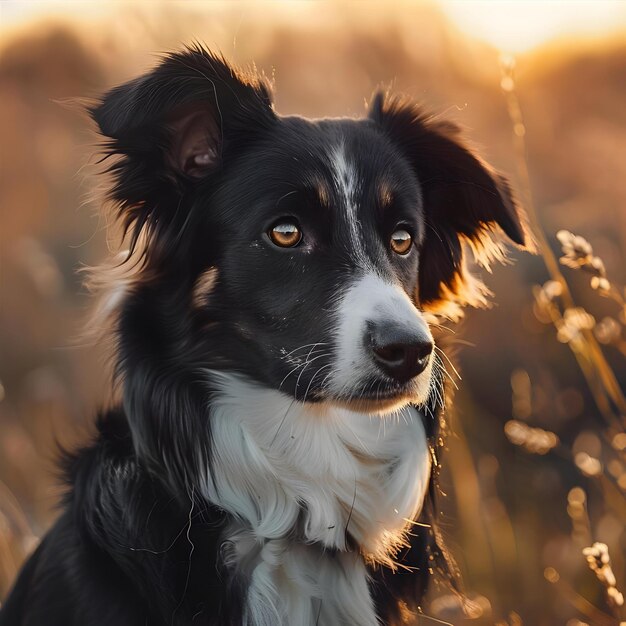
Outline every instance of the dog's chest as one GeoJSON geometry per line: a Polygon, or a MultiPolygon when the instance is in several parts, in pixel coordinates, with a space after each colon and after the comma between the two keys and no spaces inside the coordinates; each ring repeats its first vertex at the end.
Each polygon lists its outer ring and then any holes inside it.
{"type": "Polygon", "coordinates": [[[234,522],[227,530],[221,551],[223,563],[232,575],[245,583],[244,612],[244,625],[249,626],[335,626],[339,624],[358,626],[379,626],[369,591],[367,574],[363,560],[358,552],[328,552],[319,544],[305,544],[289,538],[259,541],[250,530],[234,522]]]}
{"type": "Polygon", "coordinates": [[[216,373],[216,380],[221,390],[211,408],[212,473],[206,482],[207,497],[239,520],[229,528],[224,538],[224,560],[235,575],[244,576],[248,584],[248,622],[257,626],[273,624],[377,624],[368,589],[364,557],[388,565],[404,542],[411,521],[420,510],[430,475],[430,456],[420,414],[408,408],[393,416],[373,417],[338,409],[324,412],[312,406],[295,403],[277,392],[256,387],[237,378],[216,373]]]}

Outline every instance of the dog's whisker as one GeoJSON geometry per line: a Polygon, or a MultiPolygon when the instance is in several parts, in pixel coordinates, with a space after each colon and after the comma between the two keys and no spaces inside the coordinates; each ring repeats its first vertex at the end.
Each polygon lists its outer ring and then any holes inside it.
{"type": "MultiPolygon", "coordinates": [[[[306,368],[306,366],[318,358],[329,355],[328,353],[320,355],[309,361],[309,359],[313,351],[313,347],[309,352],[305,361],[297,364],[282,380],[278,387],[279,391],[289,376],[295,373],[298,369],[302,368],[296,384],[296,390],[297,390],[300,377],[306,368]]],[[[311,345],[319,345],[317,344],[308,344],[311,345]]]]}
{"type": "Polygon", "coordinates": [[[325,365],[320,367],[313,375],[310,380],[304,395],[303,402],[306,402],[307,397],[313,381],[318,374],[325,369],[328,368],[332,367],[332,364],[327,364],[325,365]]]}
{"type": "Polygon", "coordinates": [[[431,321],[429,321],[429,326],[433,326],[439,329],[444,330],[453,334],[456,334],[456,331],[453,329],[438,323],[431,321]]]}
{"type": "Polygon", "coordinates": [[[331,366],[331,370],[326,375],[322,381],[320,385],[320,390],[324,392],[328,390],[327,389],[326,383],[330,377],[334,375],[334,368],[333,370],[331,366]]]}
{"type": "Polygon", "coordinates": [[[319,355],[310,360],[306,361],[303,368],[300,373],[296,381],[295,389],[295,393],[297,393],[299,386],[300,380],[306,369],[309,365],[319,359],[320,358],[327,357],[329,356],[328,352],[323,354],[319,355]]]}
{"type": "MultiPolygon", "coordinates": [[[[441,387],[436,380],[436,376],[432,376],[430,383],[430,388],[429,393],[432,393],[434,391],[436,398],[439,402],[441,409],[445,409],[445,404],[444,399],[442,396],[442,391],[441,387]]],[[[445,373],[445,368],[442,369],[442,363],[439,359],[435,359],[434,363],[437,367],[445,373]]],[[[455,385],[454,381],[451,382],[455,385]]]]}
{"type": "Polygon", "coordinates": [[[306,365],[306,361],[305,363],[301,363],[295,366],[282,380],[278,387],[278,390],[281,390],[282,387],[285,382],[289,376],[296,372],[299,368],[307,366],[306,365]]]}
{"type": "Polygon", "coordinates": [[[296,352],[301,350],[312,346],[314,347],[324,345],[329,345],[328,342],[313,342],[315,343],[311,343],[300,346],[294,349],[287,353],[283,354],[281,354],[281,358],[287,358],[296,352]]]}
{"type": "Polygon", "coordinates": [[[435,344],[434,347],[435,350],[444,357],[452,369],[454,373],[458,378],[459,380],[463,380],[460,374],[457,370],[450,358],[447,355],[440,347],[435,344]]]}
{"type": "Polygon", "coordinates": [[[296,400],[295,398],[294,398],[289,405],[283,416],[279,425],[275,433],[273,438],[270,443],[269,446],[271,448],[276,440],[281,429],[286,420],[288,414],[296,400]]]}
{"type": "Polygon", "coordinates": [[[193,512],[195,504],[194,485],[191,485],[191,490],[188,494],[191,504],[188,516],[188,523],[186,529],[186,538],[191,547],[188,556],[188,564],[185,582],[185,584],[179,601],[172,613],[172,624],[174,624],[175,615],[182,605],[184,601],[189,586],[192,566],[192,559],[195,549],[195,545],[190,536],[192,526],[193,512]]]}
{"type": "Polygon", "coordinates": [[[456,382],[446,369],[445,365],[439,356],[435,353],[435,357],[433,360],[433,365],[439,369],[444,375],[448,377],[453,386],[458,390],[458,386],[456,382]]]}
{"type": "Polygon", "coordinates": [[[354,493],[352,502],[347,519],[344,530],[344,540],[347,545],[348,542],[349,535],[348,531],[349,525],[351,521],[356,501],[357,493],[357,477],[355,474],[354,481],[354,493]]]}

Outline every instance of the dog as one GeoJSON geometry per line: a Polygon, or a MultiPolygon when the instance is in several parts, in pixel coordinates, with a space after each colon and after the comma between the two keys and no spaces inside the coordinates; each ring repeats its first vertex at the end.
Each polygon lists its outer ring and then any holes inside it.
{"type": "Polygon", "coordinates": [[[464,142],[456,125],[431,116],[406,98],[378,92],[365,119],[309,119],[280,116],[274,111],[269,83],[255,72],[242,71],[198,44],[164,57],[152,72],[113,89],[89,109],[101,133],[113,183],[110,194],[130,246],[123,266],[132,268],[109,293],[102,308],[112,324],[119,402],[100,414],[92,445],[63,458],[68,490],[59,519],[24,566],[1,612],[1,626],[135,626],[212,625],[283,626],[411,624],[435,569],[455,578],[436,526],[436,478],[439,466],[445,371],[430,328],[436,314],[458,317],[463,306],[483,304],[487,290],[467,269],[468,248],[482,261],[501,256],[502,233],[521,249],[528,243],[523,215],[505,178],[480,159],[464,142]]]}

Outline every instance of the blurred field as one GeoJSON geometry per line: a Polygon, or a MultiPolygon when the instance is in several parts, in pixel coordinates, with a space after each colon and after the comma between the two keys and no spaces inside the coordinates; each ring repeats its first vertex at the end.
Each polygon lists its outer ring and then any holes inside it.
{"type": "MultiPolygon", "coordinates": [[[[4,29],[0,53],[0,264],[0,599],[4,596],[22,560],[54,518],[60,490],[55,475],[56,441],[69,446],[87,438],[96,405],[107,393],[100,348],[77,341],[90,302],[76,270],[104,259],[111,235],[99,209],[94,131],[75,100],[87,98],[150,67],[156,54],[197,38],[239,63],[254,63],[275,81],[277,111],[312,116],[360,115],[375,88],[381,85],[409,94],[464,126],[487,159],[509,174],[525,202],[529,200],[517,148],[524,129],[518,126],[516,139],[508,109],[513,85],[523,112],[531,189],[538,216],[555,255],[561,254],[555,233],[563,228],[585,237],[602,260],[613,286],[626,284],[626,38],[589,42],[564,41],[517,57],[514,85],[501,83],[500,52],[463,34],[431,3],[334,3],[216,3],[118,4],[92,18],[89,2],[72,5],[86,15],[29,21],[4,29]]],[[[487,282],[496,295],[492,310],[471,312],[452,340],[462,376],[451,417],[453,429],[444,463],[444,530],[463,573],[468,596],[475,600],[465,619],[446,589],[436,589],[420,623],[599,626],[618,626],[626,617],[588,566],[581,549],[597,541],[608,544],[617,590],[626,591],[626,467],[623,416],[613,402],[608,411],[622,424],[609,426],[570,349],[573,339],[557,333],[532,293],[549,278],[541,256],[513,254],[514,266],[495,269],[487,282]],[[531,454],[507,439],[504,425],[511,419],[558,434],[561,444],[547,454],[531,454]]],[[[590,287],[589,273],[562,267],[576,303],[604,323],[593,328],[617,383],[626,388],[625,318],[619,303],[590,287]]]]}

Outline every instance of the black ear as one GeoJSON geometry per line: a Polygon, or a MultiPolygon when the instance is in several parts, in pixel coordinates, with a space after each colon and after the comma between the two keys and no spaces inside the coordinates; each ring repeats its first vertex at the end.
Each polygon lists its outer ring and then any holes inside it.
{"type": "Polygon", "coordinates": [[[253,140],[255,134],[275,120],[268,84],[255,74],[247,74],[230,66],[225,60],[214,55],[199,46],[166,56],[150,73],[111,90],[90,111],[102,134],[108,138],[105,148],[109,156],[116,155],[120,157],[110,168],[116,179],[110,196],[117,202],[126,229],[133,225],[135,239],[146,225],[151,231],[149,235],[168,226],[181,212],[177,210],[184,194],[192,193],[199,180],[217,175],[230,156],[253,140]]]}
{"type": "Polygon", "coordinates": [[[398,97],[386,97],[379,92],[373,101],[370,116],[400,149],[409,162],[421,185],[426,223],[426,230],[420,263],[419,289],[418,298],[424,309],[441,310],[459,316],[459,307],[469,304],[475,306],[485,302],[486,288],[466,271],[463,244],[469,244],[479,262],[487,266],[492,258],[502,258],[503,252],[494,237],[498,226],[517,246],[528,246],[528,237],[522,222],[521,213],[506,179],[495,171],[462,142],[459,128],[453,124],[430,117],[415,104],[398,97]]]}

